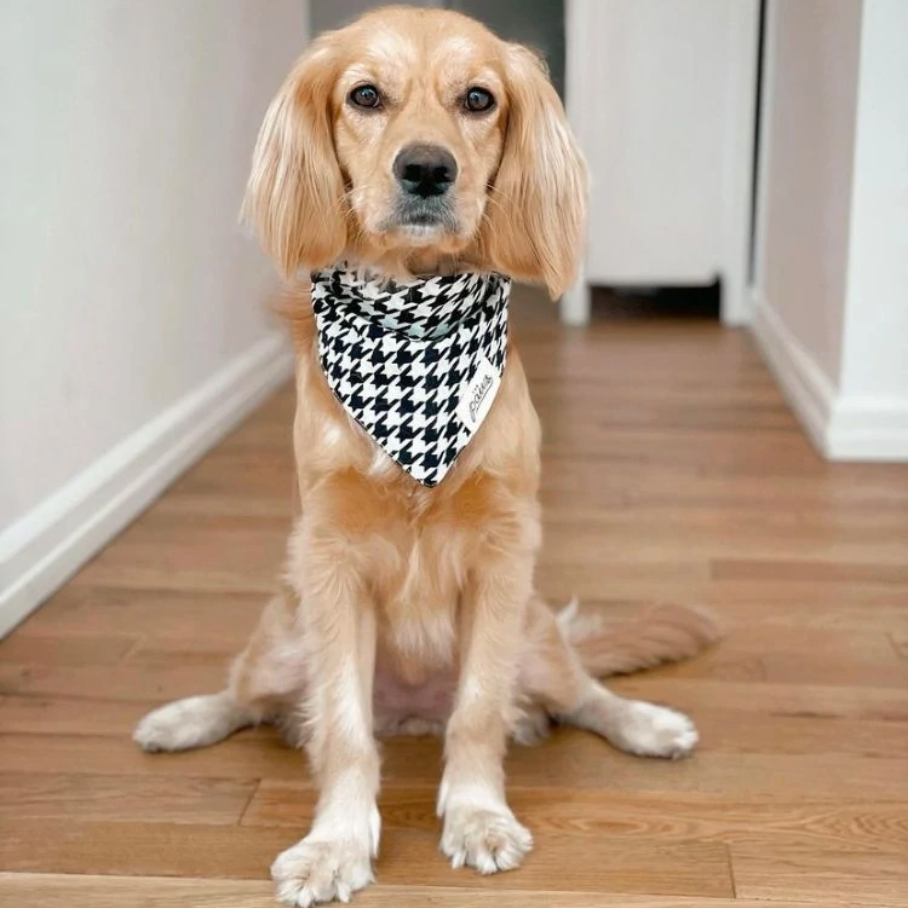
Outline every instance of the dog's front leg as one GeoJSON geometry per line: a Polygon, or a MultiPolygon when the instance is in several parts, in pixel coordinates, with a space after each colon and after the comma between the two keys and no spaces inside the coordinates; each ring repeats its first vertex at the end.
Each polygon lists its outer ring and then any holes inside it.
{"type": "Polygon", "coordinates": [[[486,874],[515,868],[532,847],[532,835],[516,820],[505,799],[503,762],[514,706],[513,701],[525,612],[531,591],[533,558],[524,554],[510,557],[496,557],[469,580],[462,597],[461,626],[461,669],[455,705],[446,733],[446,765],[439,794],[438,811],[444,822],[441,847],[455,868],[468,865],[486,874]]]}
{"type": "Polygon", "coordinates": [[[309,685],[305,704],[311,729],[307,747],[320,792],[315,818],[308,836],[276,858],[271,870],[282,903],[306,908],[320,902],[349,900],[352,893],[372,882],[372,860],[379,848],[380,821],[376,800],[379,784],[379,756],[372,728],[372,692],[376,645],[376,616],[367,585],[358,574],[351,551],[327,551],[305,535],[305,527],[300,527],[291,546],[291,573],[305,612],[309,685]]]}

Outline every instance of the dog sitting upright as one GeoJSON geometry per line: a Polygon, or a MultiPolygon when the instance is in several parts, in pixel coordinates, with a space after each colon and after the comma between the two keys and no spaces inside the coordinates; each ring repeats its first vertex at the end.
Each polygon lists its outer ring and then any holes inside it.
{"type": "Polygon", "coordinates": [[[271,870],[281,902],[302,906],[348,898],[371,881],[380,838],[378,733],[444,731],[445,764],[438,797],[442,850],[453,863],[487,873],[518,867],[533,840],[507,805],[502,764],[508,737],[530,740],[555,720],[597,732],[623,751],[672,758],[688,754],[698,739],[691,721],[675,711],[614,696],[594,678],[692,655],[714,636],[709,619],[682,609],[664,609],[610,633],[568,611],[557,618],[533,592],[534,563],[540,542],[540,429],[518,353],[506,338],[510,278],[542,283],[556,297],[572,284],[582,247],[586,173],[558,99],[537,56],[454,12],[390,7],[318,39],[298,62],[270,106],[255,151],[245,210],[264,246],[293,284],[301,271],[312,279],[291,297],[291,320],[297,356],[294,437],[299,509],[289,546],[285,588],[268,606],[248,646],[235,662],[226,691],[166,705],[141,721],[134,738],[148,751],[207,746],[252,723],[278,720],[308,752],[321,795],[309,835],[277,857],[271,870]]]}

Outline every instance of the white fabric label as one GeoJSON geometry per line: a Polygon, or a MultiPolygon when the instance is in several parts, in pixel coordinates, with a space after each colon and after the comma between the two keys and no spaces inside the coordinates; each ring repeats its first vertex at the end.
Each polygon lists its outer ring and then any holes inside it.
{"type": "Polygon", "coordinates": [[[472,434],[481,424],[485,418],[497,393],[501,379],[496,369],[486,357],[480,357],[476,370],[461,395],[461,399],[457,410],[457,414],[461,421],[472,434]]]}

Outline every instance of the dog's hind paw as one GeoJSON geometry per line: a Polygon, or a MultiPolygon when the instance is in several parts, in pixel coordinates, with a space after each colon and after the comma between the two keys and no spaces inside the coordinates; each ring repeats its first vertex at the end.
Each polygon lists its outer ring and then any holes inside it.
{"type": "Polygon", "coordinates": [[[689,755],[696,745],[699,737],[693,722],[683,714],[671,709],[640,701],[630,702],[608,737],[611,742],[622,750],[636,755],[676,759],[689,755]]]}
{"type": "Polygon", "coordinates": [[[254,717],[246,710],[237,704],[225,692],[214,695],[195,696],[170,703],[146,715],[138,724],[133,735],[133,740],[146,752],[172,752],[207,746],[221,740],[240,728],[253,723],[254,717]]]}

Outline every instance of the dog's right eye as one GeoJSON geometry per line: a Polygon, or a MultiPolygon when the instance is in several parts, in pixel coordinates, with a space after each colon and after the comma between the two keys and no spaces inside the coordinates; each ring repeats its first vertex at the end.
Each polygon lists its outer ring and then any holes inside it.
{"type": "Polygon", "coordinates": [[[373,85],[362,85],[352,90],[348,98],[349,102],[354,106],[363,109],[375,109],[381,106],[381,96],[377,88],[373,85]]]}

